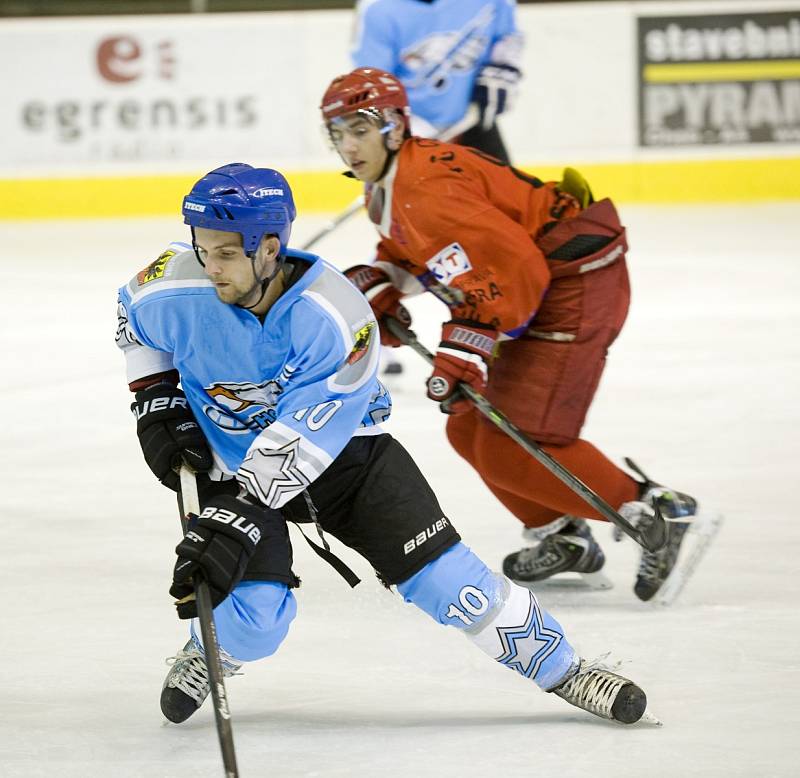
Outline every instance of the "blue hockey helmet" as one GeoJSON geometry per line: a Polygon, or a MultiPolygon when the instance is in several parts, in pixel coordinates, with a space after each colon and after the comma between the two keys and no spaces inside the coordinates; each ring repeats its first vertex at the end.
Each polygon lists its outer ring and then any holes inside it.
{"type": "Polygon", "coordinates": [[[232,163],[212,170],[194,184],[190,193],[184,197],[182,208],[184,223],[194,227],[241,233],[245,255],[253,257],[264,235],[274,234],[279,238],[281,255],[286,250],[296,212],[291,190],[284,176],[276,170],[265,168],[255,168],[245,163],[232,163]]]}

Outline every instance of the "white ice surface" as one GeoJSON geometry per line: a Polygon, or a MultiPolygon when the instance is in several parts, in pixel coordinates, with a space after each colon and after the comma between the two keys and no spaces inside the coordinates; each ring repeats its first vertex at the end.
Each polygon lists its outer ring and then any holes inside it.
{"type": "MultiPolygon", "coordinates": [[[[746,207],[625,208],[634,296],[630,319],[612,354],[584,434],[617,461],[629,454],[656,478],[722,509],[728,523],[677,604],[666,611],[639,603],[631,590],[638,555],[632,543],[611,544],[609,527],[595,524],[616,589],[586,594],[563,588],[541,596],[586,657],[611,649],[646,692],[664,728],[616,726],[575,709],[487,659],[453,630],[444,629],[382,589],[363,560],[334,542],[335,549],[365,580],[353,592],[295,536],[299,615],[278,655],[227,681],[242,777],[347,776],[433,777],[538,776],[612,778],[667,776],[797,776],[800,772],[800,659],[798,459],[800,452],[800,203],[746,207]]],[[[173,496],[156,484],[142,460],[128,408],[123,361],[114,344],[116,289],[186,229],[176,220],[10,224],[0,225],[0,362],[3,534],[0,543],[0,777],[128,778],[221,776],[222,770],[210,705],[181,726],[165,725],[157,705],[167,657],[186,641],[167,592],[179,529],[173,496]]],[[[395,413],[389,429],[412,451],[466,541],[493,567],[520,544],[519,527],[445,443],[442,417],[422,393],[425,365],[408,351],[405,374],[394,385],[395,413]]],[[[370,226],[356,219],[318,247],[340,267],[364,260],[374,242],[370,226]]],[[[421,339],[434,346],[443,309],[430,300],[413,304],[421,339]]],[[[294,229],[298,246],[322,221],[302,218],[294,229]]]]}

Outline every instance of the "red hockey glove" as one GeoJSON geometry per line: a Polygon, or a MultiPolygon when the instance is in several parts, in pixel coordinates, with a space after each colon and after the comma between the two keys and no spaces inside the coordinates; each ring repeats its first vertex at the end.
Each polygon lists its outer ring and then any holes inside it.
{"type": "Polygon", "coordinates": [[[411,315],[401,302],[402,292],[392,285],[388,275],[381,269],[366,265],[356,265],[344,271],[348,279],[364,294],[371,306],[380,328],[381,343],[386,346],[393,347],[403,346],[402,342],[388,331],[383,320],[387,315],[394,318],[407,328],[411,326],[411,315]]]}
{"type": "Polygon", "coordinates": [[[487,364],[490,359],[499,334],[494,328],[471,321],[454,319],[444,324],[442,330],[442,338],[434,358],[432,374],[427,383],[427,397],[442,404],[442,411],[449,413],[462,413],[470,409],[471,405],[467,400],[458,400],[453,396],[460,382],[466,383],[479,392],[485,389],[488,377],[487,364]]]}

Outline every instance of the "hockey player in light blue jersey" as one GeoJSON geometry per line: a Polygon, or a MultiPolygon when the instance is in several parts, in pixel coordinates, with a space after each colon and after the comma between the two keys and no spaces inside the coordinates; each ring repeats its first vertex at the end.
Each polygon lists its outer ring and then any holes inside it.
{"type": "Polygon", "coordinates": [[[441,624],[455,627],[488,655],[572,704],[605,718],[632,724],[645,714],[646,696],[634,682],[578,658],[557,621],[540,606],[534,594],[491,570],[464,544],[409,454],[379,424],[390,414],[390,397],[375,376],[380,351],[377,324],[365,297],[340,273],[318,256],[287,248],[295,210],[289,185],[279,172],[236,163],[216,169],[198,181],[183,202],[184,222],[191,226],[191,244],[174,244],[119,291],[117,342],[125,354],[139,439],[147,463],[166,487],[179,488],[173,468],[182,460],[199,472],[201,510],[178,547],[171,587],[180,618],[191,619],[190,640],[175,658],[161,694],[161,711],[173,722],[185,721],[210,693],[202,643],[196,631],[192,577],[198,572],[209,583],[225,673],[234,674],[243,663],[272,655],[285,637],[298,608],[292,590],[300,583],[293,571],[287,521],[311,521],[366,557],[384,583],[441,624]]]}
{"type": "Polygon", "coordinates": [[[452,142],[477,148],[506,162],[510,160],[496,124],[496,118],[512,107],[520,79],[523,38],[515,22],[516,0],[361,0],[357,5],[351,57],[355,67],[376,67],[394,74],[404,84],[412,111],[412,134],[424,137],[434,137],[463,120],[471,104],[478,106],[479,122],[452,142]]]}

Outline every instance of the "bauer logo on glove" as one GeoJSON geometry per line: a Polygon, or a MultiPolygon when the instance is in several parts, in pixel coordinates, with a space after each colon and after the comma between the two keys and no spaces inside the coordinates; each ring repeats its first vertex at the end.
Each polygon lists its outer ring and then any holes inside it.
{"type": "Polygon", "coordinates": [[[131,407],[134,416],[138,421],[144,418],[147,414],[176,409],[188,409],[188,403],[184,396],[158,396],[151,400],[146,400],[138,406],[135,402],[131,407]]]}
{"type": "Polygon", "coordinates": [[[170,593],[175,599],[179,617],[184,619],[196,617],[197,613],[195,601],[187,596],[194,592],[194,576],[199,574],[207,581],[214,608],[223,601],[242,579],[248,563],[262,537],[262,531],[268,521],[275,519],[276,513],[270,509],[223,494],[211,499],[199,516],[191,516],[185,536],[175,549],[177,556],[170,593]]]}
{"type": "Polygon", "coordinates": [[[170,489],[177,491],[179,479],[174,469],[176,463],[185,462],[196,472],[207,472],[214,463],[206,439],[195,418],[181,389],[167,382],[159,382],[137,392],[131,410],[137,421],[137,432],[146,463],[159,480],[170,489]]]}
{"type": "Polygon", "coordinates": [[[230,510],[209,506],[200,514],[199,519],[206,519],[220,522],[224,524],[228,524],[246,535],[256,544],[261,540],[261,531],[252,520],[244,526],[249,519],[230,510]]]}

